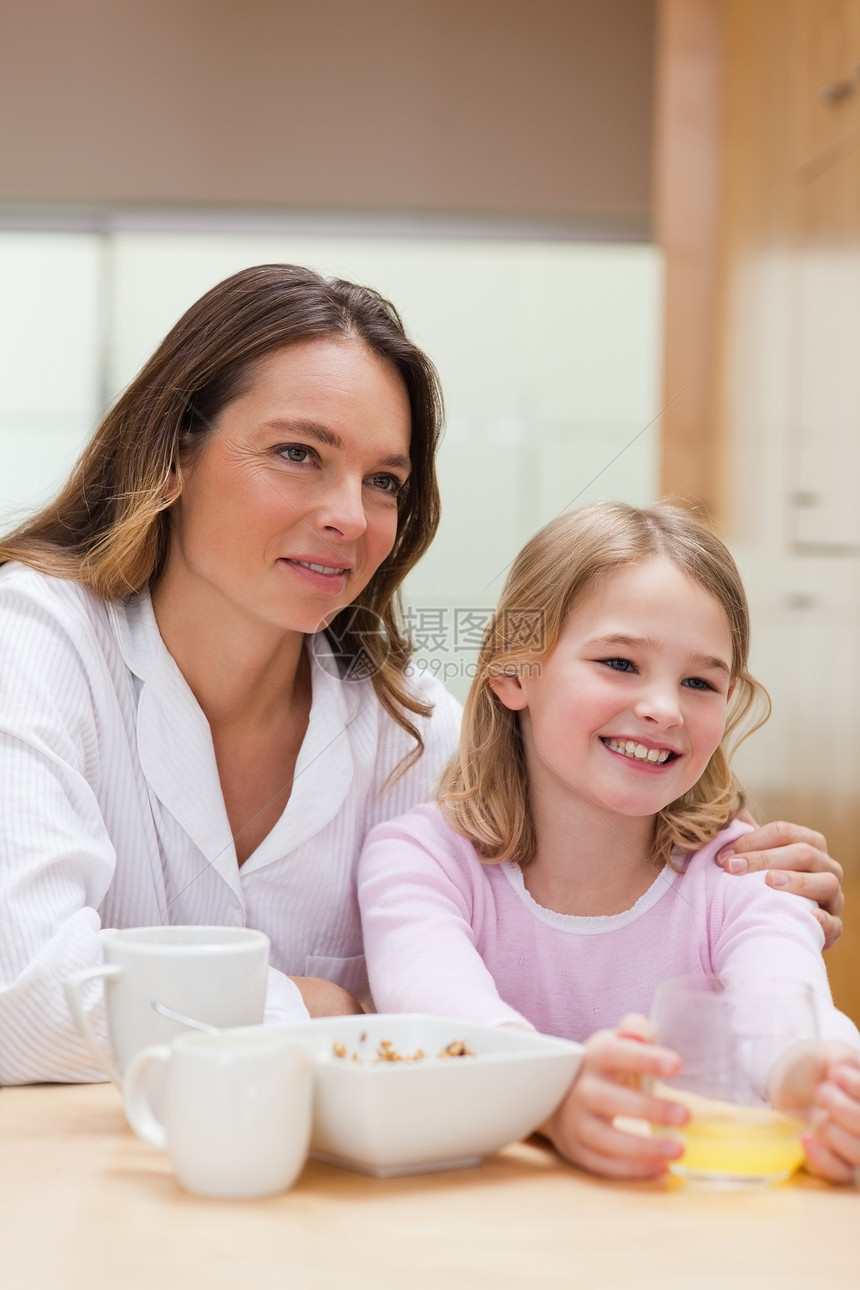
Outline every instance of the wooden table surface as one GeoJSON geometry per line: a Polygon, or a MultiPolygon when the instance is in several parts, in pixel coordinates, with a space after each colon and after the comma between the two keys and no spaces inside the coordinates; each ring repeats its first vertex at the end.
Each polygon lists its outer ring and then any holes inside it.
{"type": "Polygon", "coordinates": [[[780,1187],[717,1193],[676,1183],[620,1184],[595,1180],[563,1164],[550,1150],[533,1141],[508,1148],[472,1169],[383,1181],[310,1161],[292,1191],[271,1199],[241,1202],[202,1200],[184,1193],[175,1182],[165,1156],[136,1139],[126,1125],[117,1091],[111,1086],[42,1086],[0,1089],[0,1290],[234,1290],[306,1290],[364,1287],[579,1287],[635,1287],[639,1290],[801,1290],[860,1288],[860,1193],[855,1189],[830,1188],[803,1175],[780,1187]]]}

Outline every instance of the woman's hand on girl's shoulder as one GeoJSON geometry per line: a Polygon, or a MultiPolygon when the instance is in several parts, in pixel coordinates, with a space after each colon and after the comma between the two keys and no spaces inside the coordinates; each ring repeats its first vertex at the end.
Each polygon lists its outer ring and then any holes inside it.
{"type": "Polygon", "coordinates": [[[618,1031],[602,1030],[587,1040],[582,1066],[564,1101],[540,1130],[566,1160],[598,1175],[621,1179],[651,1179],[664,1175],[669,1161],[680,1157],[683,1145],[673,1138],[650,1133],[650,1126],[678,1126],[688,1119],[688,1112],[678,1103],[653,1096],[642,1087],[651,1079],[670,1076],[678,1071],[681,1062],[676,1054],[638,1037],[643,1031],[644,1018],[625,1018],[618,1031]],[[613,1122],[619,1117],[639,1123],[628,1130],[613,1122]]]}
{"type": "Polygon", "coordinates": [[[717,854],[716,860],[728,873],[741,874],[763,870],[768,871],[766,881],[774,888],[813,899],[819,906],[817,916],[824,932],[825,948],[831,948],[842,935],[842,921],[840,916],[844,903],[842,866],[828,854],[825,836],[815,831],[786,821],[776,821],[757,827],[751,832],[733,840],[717,854]]]}

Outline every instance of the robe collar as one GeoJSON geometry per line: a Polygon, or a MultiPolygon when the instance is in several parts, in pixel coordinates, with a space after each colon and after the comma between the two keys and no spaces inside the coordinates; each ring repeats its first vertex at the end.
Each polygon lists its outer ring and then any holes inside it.
{"type": "Polygon", "coordinates": [[[113,628],[126,666],[140,680],[137,719],[137,742],[141,768],[154,794],[192,840],[208,864],[228,885],[243,905],[241,877],[291,853],[331,822],[347,798],[354,771],[348,728],[374,697],[369,683],[343,684],[330,662],[328,644],[324,632],[306,638],[311,662],[312,700],[308,726],[296,763],[292,793],[282,816],[240,870],[220,785],[209,723],[160,635],[148,592],[110,605],[113,628]]]}

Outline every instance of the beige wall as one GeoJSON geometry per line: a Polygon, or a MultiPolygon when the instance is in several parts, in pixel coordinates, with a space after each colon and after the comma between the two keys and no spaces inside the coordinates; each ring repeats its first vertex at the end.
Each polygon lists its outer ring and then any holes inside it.
{"type": "Polygon", "coordinates": [[[634,234],[648,229],[653,25],[652,0],[0,0],[0,203],[130,204],[457,213],[596,220],[634,234]]]}

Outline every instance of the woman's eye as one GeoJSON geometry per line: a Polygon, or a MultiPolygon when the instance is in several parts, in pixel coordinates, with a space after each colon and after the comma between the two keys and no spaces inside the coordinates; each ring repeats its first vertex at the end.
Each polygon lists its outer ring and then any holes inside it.
{"type": "Polygon", "coordinates": [[[306,447],[298,445],[289,445],[280,449],[280,455],[290,462],[301,464],[310,459],[311,450],[306,447]]]}
{"type": "Polygon", "coordinates": [[[635,669],[633,664],[629,659],[621,658],[606,658],[599,661],[611,669],[622,672],[633,672],[635,669]]]}
{"type": "Polygon", "coordinates": [[[378,489],[383,492],[396,496],[401,492],[404,486],[400,479],[392,475],[386,474],[379,474],[371,476],[369,481],[373,487],[378,489]]]}

